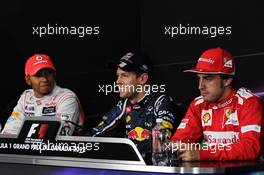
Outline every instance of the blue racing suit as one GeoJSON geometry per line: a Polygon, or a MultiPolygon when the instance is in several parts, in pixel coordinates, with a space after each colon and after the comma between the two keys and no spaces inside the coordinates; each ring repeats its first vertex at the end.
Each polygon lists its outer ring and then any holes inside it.
{"type": "Polygon", "coordinates": [[[163,125],[166,129],[169,137],[173,134],[181,120],[180,116],[177,112],[177,107],[172,98],[164,94],[158,93],[150,93],[152,94],[145,95],[145,97],[136,104],[132,104],[129,99],[123,99],[118,102],[111,110],[102,117],[102,121],[100,123],[97,127],[93,128],[93,136],[99,136],[122,137],[129,138],[134,142],[142,156],[146,158],[147,155],[151,155],[152,146],[152,140],[151,133],[152,129],[156,124],[156,118],[163,118],[163,125]]]}

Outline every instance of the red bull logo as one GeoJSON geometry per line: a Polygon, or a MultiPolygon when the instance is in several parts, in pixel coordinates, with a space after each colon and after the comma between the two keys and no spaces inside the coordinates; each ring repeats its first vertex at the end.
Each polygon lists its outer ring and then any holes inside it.
{"type": "Polygon", "coordinates": [[[145,139],[149,139],[151,135],[151,132],[149,130],[141,128],[142,127],[137,127],[128,132],[128,138],[137,140],[138,141],[144,141],[145,139]]]}

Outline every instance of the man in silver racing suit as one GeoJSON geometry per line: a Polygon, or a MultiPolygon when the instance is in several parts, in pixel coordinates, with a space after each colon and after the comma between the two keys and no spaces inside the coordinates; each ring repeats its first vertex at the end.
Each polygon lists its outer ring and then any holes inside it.
{"type": "Polygon", "coordinates": [[[55,79],[56,74],[56,70],[49,56],[42,54],[35,54],[28,59],[25,66],[25,79],[27,84],[33,88],[31,89],[25,90],[22,94],[16,106],[15,106],[11,115],[8,119],[1,133],[4,134],[13,134],[18,135],[21,128],[25,119],[25,118],[33,116],[39,117],[43,116],[52,117],[57,117],[61,119],[62,123],[62,128],[60,132],[61,135],[71,135],[75,134],[79,131],[83,124],[84,120],[84,115],[80,104],[78,98],[75,93],[68,89],[57,86],[55,79]]]}

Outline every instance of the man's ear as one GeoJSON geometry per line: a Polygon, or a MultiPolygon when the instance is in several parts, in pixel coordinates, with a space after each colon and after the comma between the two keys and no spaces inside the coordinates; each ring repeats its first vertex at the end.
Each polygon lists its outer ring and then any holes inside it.
{"type": "Polygon", "coordinates": [[[227,80],[226,78],[224,85],[226,86],[224,87],[229,86],[230,86],[233,80],[233,78],[229,78],[227,80]]]}
{"type": "Polygon", "coordinates": [[[146,84],[146,82],[147,82],[149,77],[147,73],[144,73],[140,75],[140,84],[143,84],[141,85],[146,84]]]}
{"type": "Polygon", "coordinates": [[[31,83],[30,76],[28,74],[26,77],[25,75],[25,80],[27,84],[31,87],[31,83]]]}
{"type": "Polygon", "coordinates": [[[55,70],[54,73],[54,80],[56,80],[56,75],[57,75],[55,70]]]}

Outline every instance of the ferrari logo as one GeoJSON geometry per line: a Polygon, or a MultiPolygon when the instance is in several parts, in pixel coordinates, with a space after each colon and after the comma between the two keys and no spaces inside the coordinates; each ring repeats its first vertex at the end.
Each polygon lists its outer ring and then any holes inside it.
{"type": "Polygon", "coordinates": [[[231,114],[231,109],[230,108],[226,108],[224,114],[225,112],[225,116],[229,119],[231,114]]]}

